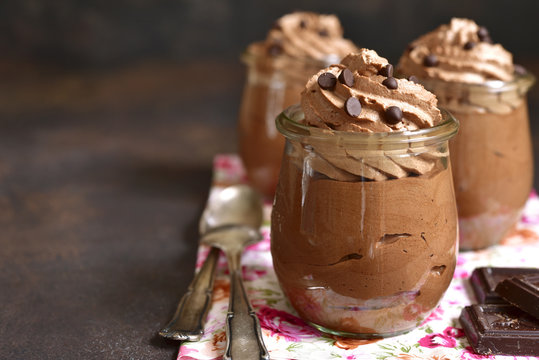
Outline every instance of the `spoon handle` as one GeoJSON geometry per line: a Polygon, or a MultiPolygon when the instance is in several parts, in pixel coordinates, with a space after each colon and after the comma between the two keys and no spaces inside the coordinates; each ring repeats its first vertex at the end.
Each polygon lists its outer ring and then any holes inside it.
{"type": "Polygon", "coordinates": [[[239,253],[229,257],[230,283],[231,281],[229,307],[226,322],[226,328],[227,340],[225,353],[223,358],[226,360],[232,359],[237,360],[269,360],[269,354],[263,342],[260,325],[259,321],[249,302],[243,283],[239,264],[241,255],[239,253]]]}
{"type": "Polygon", "coordinates": [[[195,276],[179,303],[176,311],[171,321],[158,333],[163,337],[176,340],[198,341],[202,336],[207,314],[211,304],[212,292],[216,266],[219,255],[219,248],[212,247],[207,257],[200,270],[195,276]]]}

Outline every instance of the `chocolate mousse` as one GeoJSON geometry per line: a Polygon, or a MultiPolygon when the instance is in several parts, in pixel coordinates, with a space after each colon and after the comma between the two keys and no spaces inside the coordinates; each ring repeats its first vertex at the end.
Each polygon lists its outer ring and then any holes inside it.
{"type": "Polygon", "coordinates": [[[296,12],[284,16],[277,20],[264,41],[251,44],[241,58],[248,66],[248,74],[239,115],[239,152],[246,168],[250,183],[268,197],[273,197],[278,177],[284,144],[284,139],[275,128],[275,117],[286,107],[299,102],[301,93],[307,80],[320,69],[331,63],[337,62],[347,54],[358,49],[350,40],[343,39],[343,30],[336,15],[324,15],[308,12],[296,12]]]}
{"type": "Polygon", "coordinates": [[[470,20],[454,18],[449,24],[443,25],[412,42],[399,61],[398,71],[405,76],[415,76],[428,89],[437,95],[440,106],[449,110],[460,122],[459,134],[450,143],[451,157],[459,217],[460,248],[464,250],[483,248],[497,243],[510,232],[517,222],[532,187],[533,163],[527,111],[526,93],[533,82],[533,77],[513,64],[512,55],[499,44],[494,44],[487,29],[470,20]]]}
{"type": "Polygon", "coordinates": [[[357,53],[348,55],[341,62],[320,71],[308,81],[301,100],[302,115],[298,108],[290,108],[277,119],[277,127],[288,138],[272,214],[272,253],[275,271],[284,292],[300,316],[323,331],[347,336],[370,337],[394,335],[415,328],[433,310],[450,283],[456,262],[457,215],[446,141],[456,132],[458,125],[447,113],[443,116],[437,106],[437,99],[421,85],[408,80],[393,78],[391,64],[371,50],[362,49],[357,53]]]}

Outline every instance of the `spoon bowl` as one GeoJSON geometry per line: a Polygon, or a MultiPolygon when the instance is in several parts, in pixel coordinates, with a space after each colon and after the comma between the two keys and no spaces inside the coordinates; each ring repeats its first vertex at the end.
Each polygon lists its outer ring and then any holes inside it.
{"type": "Polygon", "coordinates": [[[259,194],[249,186],[245,185],[232,185],[216,193],[209,199],[208,204],[202,215],[199,225],[200,233],[204,234],[213,229],[226,225],[242,225],[257,228],[262,224],[263,216],[263,205],[259,194]]]}
{"type": "Polygon", "coordinates": [[[251,306],[243,283],[241,271],[241,256],[245,246],[262,239],[259,228],[262,223],[263,213],[261,198],[250,188],[245,186],[236,188],[223,190],[220,197],[222,203],[216,201],[213,208],[209,207],[203,219],[206,225],[200,227],[211,226],[211,229],[202,236],[201,243],[220,248],[226,255],[230,277],[230,294],[228,311],[226,321],[226,347],[223,359],[228,360],[269,360],[269,355],[264,345],[259,321],[251,306]],[[240,219],[244,221],[240,224],[231,220],[240,219]]]}

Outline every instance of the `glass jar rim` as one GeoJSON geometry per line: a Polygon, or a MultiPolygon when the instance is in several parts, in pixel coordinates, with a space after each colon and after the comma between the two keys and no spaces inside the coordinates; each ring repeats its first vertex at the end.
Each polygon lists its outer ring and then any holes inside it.
{"type": "Polygon", "coordinates": [[[418,78],[419,82],[424,85],[432,85],[472,89],[477,92],[498,93],[519,90],[520,93],[524,94],[533,86],[536,80],[535,76],[527,70],[524,74],[515,73],[513,79],[509,81],[497,80],[489,80],[482,83],[471,83],[447,81],[435,78],[418,78]]]}
{"type": "Polygon", "coordinates": [[[458,120],[448,111],[440,107],[443,121],[439,124],[432,127],[415,130],[410,130],[390,132],[350,132],[319,128],[300,123],[304,118],[304,114],[300,104],[296,104],[289,107],[279,114],[275,120],[277,129],[288,139],[301,141],[308,138],[308,139],[327,142],[333,142],[341,146],[367,148],[391,147],[396,148],[420,147],[442,142],[450,139],[458,132],[459,126],[458,120]]]}

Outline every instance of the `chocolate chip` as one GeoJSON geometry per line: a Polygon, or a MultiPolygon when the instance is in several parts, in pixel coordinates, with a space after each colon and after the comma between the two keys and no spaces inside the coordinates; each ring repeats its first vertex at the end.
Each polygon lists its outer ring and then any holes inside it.
{"type": "Polygon", "coordinates": [[[384,85],[389,89],[396,89],[398,88],[398,84],[395,78],[393,77],[388,77],[381,83],[384,85]]]}
{"type": "Polygon", "coordinates": [[[416,46],[412,44],[408,44],[407,49],[408,52],[410,52],[414,50],[416,46]]]}
{"type": "Polygon", "coordinates": [[[267,51],[270,56],[277,56],[283,53],[283,49],[281,45],[277,43],[273,43],[268,47],[267,51]]]}
{"type": "Polygon", "coordinates": [[[489,34],[489,32],[487,28],[482,26],[482,27],[479,28],[477,32],[477,35],[480,40],[480,41],[484,41],[485,38],[490,37],[489,34]]]}
{"type": "Polygon", "coordinates": [[[389,64],[386,65],[386,66],[382,68],[378,71],[378,75],[380,75],[388,77],[392,77],[393,75],[393,65],[389,64]]]}
{"type": "Polygon", "coordinates": [[[408,80],[415,83],[419,83],[419,79],[416,76],[412,75],[408,77],[408,80]]]}
{"type": "Polygon", "coordinates": [[[348,68],[344,68],[346,69],[342,70],[338,78],[339,81],[343,84],[349,87],[351,87],[353,86],[355,81],[353,73],[348,68]]]}
{"type": "Polygon", "coordinates": [[[465,50],[469,50],[473,49],[476,45],[476,43],[472,41],[469,41],[465,43],[463,47],[465,50]]]}
{"type": "Polygon", "coordinates": [[[355,97],[351,97],[346,100],[346,101],[344,105],[344,108],[347,114],[353,117],[356,117],[360,115],[362,108],[360,101],[356,98],[355,97]]]}
{"type": "Polygon", "coordinates": [[[300,28],[304,29],[305,27],[306,29],[307,24],[305,20],[301,20],[299,24],[300,28]]]}
{"type": "Polygon", "coordinates": [[[528,72],[527,71],[523,66],[518,64],[514,64],[514,72],[519,75],[524,75],[528,72]]]}
{"type": "Polygon", "coordinates": [[[385,122],[391,125],[394,125],[398,123],[402,120],[402,112],[400,108],[396,106],[392,106],[388,108],[387,108],[385,112],[385,122]]]}
{"type": "Polygon", "coordinates": [[[337,81],[336,76],[329,72],[325,72],[318,77],[318,83],[321,88],[325,90],[332,90],[335,86],[337,81]]]}
{"type": "Polygon", "coordinates": [[[477,30],[477,35],[479,39],[481,42],[490,43],[492,44],[493,42],[491,38],[488,30],[484,27],[480,27],[478,31],[477,30]]]}
{"type": "Polygon", "coordinates": [[[282,28],[279,22],[277,21],[275,21],[272,26],[272,28],[278,30],[282,30],[282,28]]]}
{"type": "Polygon", "coordinates": [[[327,37],[329,34],[327,30],[325,29],[323,29],[319,31],[318,34],[322,37],[327,37]]]}
{"type": "Polygon", "coordinates": [[[480,41],[487,43],[492,44],[494,43],[491,37],[489,36],[485,37],[480,41]]]}
{"type": "Polygon", "coordinates": [[[433,67],[438,65],[438,60],[436,55],[432,54],[429,55],[425,57],[423,62],[424,66],[429,67],[433,67]]]}

